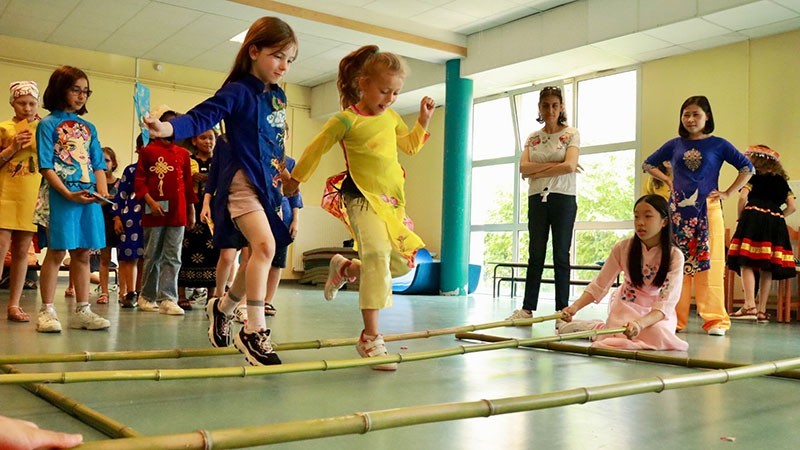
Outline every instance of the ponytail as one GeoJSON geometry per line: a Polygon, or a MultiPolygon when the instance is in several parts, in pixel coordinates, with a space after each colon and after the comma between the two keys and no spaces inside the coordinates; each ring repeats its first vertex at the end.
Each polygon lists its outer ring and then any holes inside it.
{"type": "Polygon", "coordinates": [[[340,61],[337,83],[339,92],[341,109],[345,109],[357,103],[360,99],[359,80],[365,77],[369,77],[384,73],[390,73],[405,78],[409,72],[409,68],[402,58],[390,52],[380,52],[377,45],[366,45],[354,51],[340,61]]]}

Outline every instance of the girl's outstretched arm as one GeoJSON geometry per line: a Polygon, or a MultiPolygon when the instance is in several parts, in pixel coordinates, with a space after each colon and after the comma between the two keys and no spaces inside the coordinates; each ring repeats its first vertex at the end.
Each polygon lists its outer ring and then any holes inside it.
{"type": "Polygon", "coordinates": [[[561,310],[564,315],[563,320],[570,322],[575,314],[584,307],[590,303],[594,302],[595,298],[587,291],[585,290],[582,294],[578,300],[577,300],[571,305],[561,310]]]}
{"type": "Polygon", "coordinates": [[[632,339],[639,335],[642,330],[664,319],[665,315],[662,311],[654,309],[644,316],[640,318],[627,323],[625,332],[623,333],[630,339],[632,339]]]}
{"type": "Polygon", "coordinates": [[[147,113],[143,118],[143,123],[146,127],[150,133],[151,137],[160,138],[166,138],[172,136],[174,132],[172,125],[169,121],[165,122],[160,121],[159,119],[151,116],[147,113]]]}

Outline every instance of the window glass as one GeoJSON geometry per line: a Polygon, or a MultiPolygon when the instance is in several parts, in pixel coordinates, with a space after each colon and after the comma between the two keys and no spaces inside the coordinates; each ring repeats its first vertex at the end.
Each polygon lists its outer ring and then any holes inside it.
{"type": "Polygon", "coordinates": [[[634,199],[635,155],[635,150],[618,151],[586,155],[580,155],[579,162],[584,171],[577,176],[578,206],[577,221],[609,221],[632,220],[632,212],[634,199]]]}
{"type": "Polygon", "coordinates": [[[535,131],[541,129],[543,125],[537,122],[538,112],[538,108],[539,90],[516,95],[514,98],[517,117],[517,126],[519,130],[520,142],[520,149],[522,149],[525,141],[530,134],[535,131]]]}
{"type": "MultiPolygon", "coordinates": [[[[492,283],[495,265],[489,263],[496,262],[507,262],[513,260],[512,245],[513,232],[472,232],[470,235],[470,264],[478,264],[482,266],[481,279],[477,292],[492,293],[492,283]]],[[[510,274],[510,271],[501,267],[498,271],[498,276],[510,274]]],[[[509,285],[504,287],[508,289],[509,285]]]]}
{"type": "Polygon", "coordinates": [[[508,97],[475,104],[473,110],[472,158],[474,161],[513,156],[516,151],[515,138],[510,103],[508,97]]]}
{"type": "MultiPolygon", "coordinates": [[[[574,251],[575,255],[575,264],[580,265],[586,265],[598,263],[607,259],[611,249],[616,243],[633,235],[631,230],[576,230],[574,251]]],[[[575,271],[576,279],[591,280],[597,276],[598,272],[594,270],[587,270],[585,271],[575,271]]]]}
{"type": "Polygon", "coordinates": [[[513,206],[515,170],[515,164],[505,164],[477,167],[472,168],[471,224],[475,225],[494,224],[509,224],[514,223],[513,206]]]}
{"type": "Polygon", "coordinates": [[[582,146],[599,145],[620,142],[634,141],[636,137],[637,94],[636,71],[622,73],[578,82],[578,109],[579,119],[577,123],[580,133],[582,146]]]}

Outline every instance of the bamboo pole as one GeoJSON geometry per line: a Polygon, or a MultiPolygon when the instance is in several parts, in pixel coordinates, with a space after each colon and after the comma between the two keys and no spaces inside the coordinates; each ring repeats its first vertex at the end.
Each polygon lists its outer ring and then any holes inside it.
{"type": "Polygon", "coordinates": [[[620,333],[624,331],[624,327],[595,330],[535,338],[512,340],[493,343],[454,347],[427,351],[368,358],[357,358],[337,360],[326,360],[253,367],[225,367],[178,369],[154,369],[32,373],[0,375],[0,385],[7,385],[36,382],[59,383],[63,384],[88,382],[150,380],[157,381],[208,378],[225,378],[273,375],[278,374],[351,368],[381,364],[417,361],[484,351],[511,348],[537,343],[586,338],[602,335],[620,333]]]}
{"type": "MultiPolygon", "coordinates": [[[[134,351],[95,352],[79,352],[55,354],[32,354],[0,355],[0,364],[22,364],[68,362],[112,361],[131,360],[169,359],[231,355],[240,353],[232,347],[220,348],[148,350],[134,351]]],[[[388,342],[424,338],[510,326],[523,326],[562,318],[561,312],[551,315],[535,317],[528,319],[517,319],[447,328],[418,331],[384,336],[384,341],[388,342]]],[[[334,339],[292,342],[274,345],[275,351],[281,351],[324,348],[355,345],[358,338],[340,338],[334,339]]]]}
{"type": "Polygon", "coordinates": [[[362,434],[373,431],[415,425],[538,410],[648,393],[658,393],[668,390],[704,386],[777,373],[800,367],[800,357],[714,371],[662,377],[657,376],[604,385],[585,387],[540,394],[465,402],[424,405],[360,413],[343,416],[212,431],[202,430],[194,433],[90,442],[79,447],[85,450],[124,450],[157,448],[168,449],[216,449],[239,448],[352,434],[362,434]]]}
{"type": "MultiPolygon", "coordinates": [[[[107,416],[87,406],[40,383],[26,383],[21,385],[27,390],[95,429],[112,438],[138,437],[143,435],[130,427],[107,416]]],[[[0,369],[7,373],[17,374],[21,373],[18,369],[9,365],[0,365],[0,369]]]]}
{"type": "MultiPolygon", "coordinates": [[[[748,364],[744,363],[716,360],[712,360],[672,355],[667,355],[645,351],[592,347],[560,342],[552,342],[548,343],[539,343],[522,346],[545,349],[553,351],[582,354],[590,356],[602,356],[685,367],[692,368],[715,369],[726,369],[740,367],[748,364]]],[[[510,338],[474,333],[457,333],[456,339],[490,342],[497,342],[506,341],[510,338]]],[[[800,370],[792,370],[769,375],[778,378],[800,379],[800,370]]]]}

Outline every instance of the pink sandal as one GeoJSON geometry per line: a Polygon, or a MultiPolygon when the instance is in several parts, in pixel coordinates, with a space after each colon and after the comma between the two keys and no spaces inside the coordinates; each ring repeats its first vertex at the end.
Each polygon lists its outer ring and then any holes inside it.
{"type": "Polygon", "coordinates": [[[107,293],[103,293],[99,295],[96,301],[97,304],[108,304],[109,302],[109,297],[107,293]]]}

